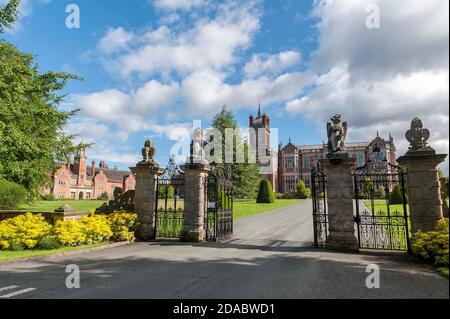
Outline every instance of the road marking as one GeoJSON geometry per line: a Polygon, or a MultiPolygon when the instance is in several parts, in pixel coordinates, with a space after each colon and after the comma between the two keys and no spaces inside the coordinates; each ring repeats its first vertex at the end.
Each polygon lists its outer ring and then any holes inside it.
{"type": "Polygon", "coordinates": [[[14,289],[19,288],[19,286],[13,285],[11,286],[0,288],[0,292],[6,291],[14,289]]]}
{"type": "Polygon", "coordinates": [[[26,288],[28,289],[19,290],[21,291],[12,292],[12,293],[0,296],[0,298],[9,298],[23,294],[29,292],[36,290],[36,288],[26,288]]]}

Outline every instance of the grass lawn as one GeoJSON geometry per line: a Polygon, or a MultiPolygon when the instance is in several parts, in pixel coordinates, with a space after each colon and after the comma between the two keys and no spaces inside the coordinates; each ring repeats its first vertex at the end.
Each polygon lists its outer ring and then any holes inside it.
{"type": "Polygon", "coordinates": [[[86,245],[74,247],[65,247],[57,249],[49,250],[35,250],[13,251],[4,251],[0,250],[0,261],[10,260],[14,260],[32,257],[39,256],[43,256],[74,251],[86,249],[107,245],[109,243],[100,243],[98,244],[86,245]]]}
{"type": "MultiPolygon", "coordinates": [[[[375,212],[376,215],[387,215],[387,205],[385,200],[374,200],[374,204],[375,212]],[[382,214],[379,213],[384,213],[382,214]]],[[[397,212],[403,215],[403,205],[401,204],[396,204],[394,205],[390,205],[390,210],[391,214],[395,212],[397,212]]],[[[372,209],[372,205],[370,200],[364,200],[364,204],[370,212],[372,209]]],[[[409,209],[407,204],[407,211],[409,209]]]]}
{"type": "Polygon", "coordinates": [[[87,212],[92,209],[95,209],[99,207],[104,203],[109,201],[101,200],[64,200],[46,201],[40,200],[42,201],[35,201],[30,204],[25,204],[19,207],[19,210],[26,210],[38,212],[42,211],[43,212],[47,212],[47,211],[51,212],[65,204],[67,204],[73,208],[78,212],[87,212]]]}
{"type": "Polygon", "coordinates": [[[290,200],[283,200],[279,199],[274,202],[276,203],[270,204],[257,204],[255,200],[239,200],[235,199],[233,205],[233,210],[234,212],[233,217],[235,221],[242,218],[258,214],[275,209],[292,205],[296,204],[301,201],[296,199],[290,200]]]}

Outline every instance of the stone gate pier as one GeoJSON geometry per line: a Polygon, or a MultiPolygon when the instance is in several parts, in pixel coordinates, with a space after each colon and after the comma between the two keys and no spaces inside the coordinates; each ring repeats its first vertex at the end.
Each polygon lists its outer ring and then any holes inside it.
{"type": "Polygon", "coordinates": [[[359,245],[355,233],[353,210],[354,203],[353,196],[353,189],[352,170],[357,160],[351,157],[346,151],[345,141],[347,133],[347,122],[342,120],[341,115],[338,114],[331,118],[331,123],[327,123],[328,147],[328,152],[325,159],[319,160],[327,177],[327,199],[329,230],[329,234],[327,238],[326,244],[328,248],[351,251],[358,251],[359,245]]]}
{"type": "Polygon", "coordinates": [[[155,233],[155,217],[157,189],[157,177],[164,172],[154,160],[156,150],[152,142],[149,138],[145,143],[144,147],[142,150],[143,156],[143,160],[134,167],[131,168],[132,173],[135,174],[136,179],[135,198],[135,212],[138,216],[139,222],[138,228],[136,234],[137,238],[141,240],[147,240],[154,239],[155,233]]]}
{"type": "Polygon", "coordinates": [[[441,195],[441,186],[438,174],[438,165],[446,159],[447,154],[437,154],[435,150],[427,144],[430,134],[429,130],[423,127],[422,121],[416,117],[411,124],[411,129],[406,132],[406,139],[410,142],[410,147],[408,152],[397,160],[399,164],[406,168],[407,172],[407,186],[409,201],[411,228],[411,232],[414,233],[420,230],[424,232],[434,230],[438,221],[443,218],[443,211],[441,195]]]}

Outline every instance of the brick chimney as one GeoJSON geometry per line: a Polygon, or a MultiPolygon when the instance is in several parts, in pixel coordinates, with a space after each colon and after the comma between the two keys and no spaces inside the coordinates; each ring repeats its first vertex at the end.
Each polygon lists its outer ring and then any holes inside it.
{"type": "Polygon", "coordinates": [[[95,176],[95,172],[96,166],[95,168],[96,163],[95,160],[92,160],[91,175],[92,177],[95,176]]]}

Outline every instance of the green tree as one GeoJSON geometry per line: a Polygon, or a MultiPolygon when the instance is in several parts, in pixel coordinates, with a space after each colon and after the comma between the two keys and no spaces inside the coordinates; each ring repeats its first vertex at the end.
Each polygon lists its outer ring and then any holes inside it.
{"type": "MultiPolygon", "coordinates": [[[[261,179],[258,166],[254,163],[248,163],[248,144],[244,143],[245,163],[236,163],[232,164],[233,174],[234,196],[238,198],[255,198],[258,190],[258,185],[261,179]]],[[[228,128],[237,129],[238,125],[232,112],[227,110],[225,106],[221,109],[221,112],[214,116],[212,123],[213,127],[220,131],[223,137],[222,144],[223,153],[222,156],[222,162],[225,162],[225,130],[228,128]]],[[[240,136],[235,137],[233,145],[234,159],[236,159],[236,146],[237,138],[243,138],[240,136]]],[[[220,167],[220,164],[215,166],[220,167]]]]}
{"type": "Polygon", "coordinates": [[[18,16],[18,7],[20,3],[20,0],[11,0],[2,8],[0,8],[0,33],[4,32],[8,29],[12,28],[12,27],[18,16]]]}
{"type": "Polygon", "coordinates": [[[304,185],[306,184],[302,181],[304,180],[300,180],[297,186],[297,198],[302,199],[307,199],[311,197],[311,190],[304,185]]]}
{"type": "MultiPolygon", "coordinates": [[[[57,163],[66,162],[74,151],[73,142],[73,136],[65,134],[63,130],[69,119],[75,114],[77,110],[67,112],[57,109],[66,95],[60,93],[70,79],[79,79],[74,75],[52,71],[41,73],[31,54],[21,52],[14,46],[0,39],[0,178],[23,185],[30,193],[35,195],[50,182],[49,173],[56,168],[57,163]]],[[[16,16],[18,1],[10,1],[0,12],[0,31],[12,26],[16,16]]]]}
{"type": "Polygon", "coordinates": [[[257,198],[257,203],[274,203],[275,201],[275,196],[270,181],[266,179],[264,179],[260,181],[259,190],[257,198]]]}

